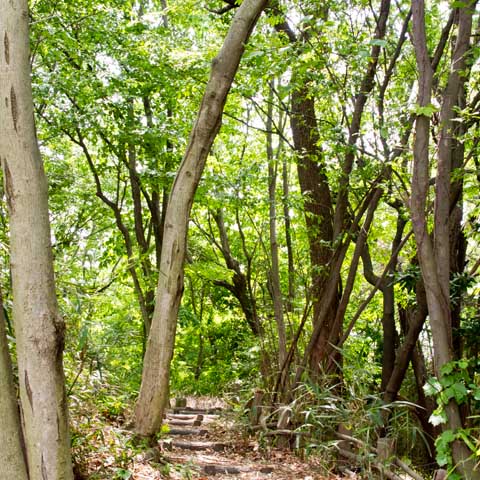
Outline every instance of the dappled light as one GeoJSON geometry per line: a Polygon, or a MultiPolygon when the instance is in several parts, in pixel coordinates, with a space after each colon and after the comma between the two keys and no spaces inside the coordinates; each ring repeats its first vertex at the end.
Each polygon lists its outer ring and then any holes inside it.
{"type": "Polygon", "coordinates": [[[181,480],[230,479],[313,480],[376,479],[405,480],[480,479],[480,135],[480,8],[477,1],[371,0],[321,1],[305,0],[103,0],[0,0],[0,160],[1,166],[0,227],[0,480],[181,480]]]}

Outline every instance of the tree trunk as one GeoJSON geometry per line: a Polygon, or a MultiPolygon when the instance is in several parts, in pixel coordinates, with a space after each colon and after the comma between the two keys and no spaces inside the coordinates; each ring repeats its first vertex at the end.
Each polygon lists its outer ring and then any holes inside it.
{"type": "Polygon", "coordinates": [[[440,432],[440,428],[433,425],[429,422],[429,419],[436,407],[436,403],[434,398],[426,396],[423,389],[429,378],[422,350],[419,342],[417,342],[417,346],[413,349],[411,357],[411,363],[415,377],[417,389],[417,403],[419,408],[415,409],[425,435],[428,446],[429,463],[435,462],[435,439],[440,432]]]}
{"type": "Polygon", "coordinates": [[[291,223],[289,207],[289,193],[288,170],[287,161],[284,157],[282,164],[282,182],[283,190],[282,201],[285,225],[285,242],[287,251],[288,263],[288,295],[286,308],[288,312],[292,312],[294,307],[295,291],[295,273],[292,241],[291,228],[291,223]]]}
{"type": "Polygon", "coordinates": [[[287,353],[287,349],[286,332],[283,311],[283,301],[280,278],[279,253],[276,224],[277,217],[276,210],[276,186],[278,166],[278,154],[276,159],[273,151],[272,128],[273,102],[272,89],[270,89],[270,101],[268,107],[268,113],[266,126],[267,134],[268,183],[269,203],[269,233],[271,262],[270,275],[271,291],[278,338],[278,366],[280,370],[286,359],[287,353]]]}
{"type": "Polygon", "coordinates": [[[267,0],[244,0],[238,9],[223,45],[219,53],[212,63],[211,73],[195,124],[192,131],[187,149],[174,182],[166,212],[156,305],[146,349],[140,394],[135,408],[136,430],[139,434],[154,435],[161,427],[164,409],[168,399],[170,364],[173,353],[177,316],[183,290],[183,266],[185,257],[188,225],[193,198],[206,162],[211,146],[220,127],[223,108],[247,41],[262,11],[266,7],[267,0]]]}
{"type": "Polygon", "coordinates": [[[426,319],[428,312],[423,282],[417,282],[416,293],[417,305],[406,310],[400,312],[400,317],[405,316],[404,324],[405,324],[404,340],[397,352],[394,365],[383,394],[383,398],[386,403],[390,403],[395,401],[405,376],[412,353],[416,345],[426,319]]]}
{"type": "Polygon", "coordinates": [[[23,448],[23,434],[21,428],[16,394],[11,367],[12,367],[8,348],[2,299],[0,293],[0,410],[2,413],[2,427],[0,430],[0,443],[2,447],[0,450],[0,463],[1,467],[0,476],[0,480],[28,480],[26,461],[23,448]]]}
{"type": "Polygon", "coordinates": [[[220,244],[217,244],[224,258],[227,268],[233,272],[232,281],[218,280],[214,281],[215,285],[224,287],[232,293],[237,299],[247,322],[252,332],[256,336],[262,336],[264,332],[259,318],[257,312],[255,297],[251,293],[249,286],[248,266],[246,274],[241,270],[240,262],[231,254],[230,244],[224,220],[223,210],[220,209],[212,215],[219,230],[220,240],[220,244]]]}
{"type": "MultiPolygon", "coordinates": [[[[373,87],[381,47],[376,44],[371,47],[371,57],[361,82],[360,89],[355,98],[354,112],[352,116],[348,141],[350,148],[346,154],[342,167],[342,174],[334,212],[331,190],[329,186],[323,152],[321,148],[316,119],[314,97],[311,93],[306,79],[301,79],[297,72],[293,72],[291,84],[296,86],[292,93],[290,119],[294,146],[298,156],[297,162],[299,183],[304,200],[305,219],[307,227],[312,273],[312,283],[314,331],[318,331],[317,342],[310,350],[309,367],[314,375],[321,371],[328,356],[324,347],[329,342],[336,345],[340,339],[337,311],[339,304],[340,277],[335,297],[327,301],[327,290],[333,287],[330,280],[338,274],[333,271],[331,266],[334,262],[333,244],[346,230],[349,184],[349,177],[352,170],[355,157],[355,148],[359,135],[364,107],[373,87]],[[329,311],[325,314],[325,305],[328,301],[329,311]]],[[[303,30],[298,37],[284,19],[275,24],[276,30],[286,35],[291,43],[307,42],[312,32],[303,30]]],[[[375,39],[384,39],[391,0],[382,0],[375,33],[375,39]]],[[[270,9],[273,14],[281,17],[281,12],[274,6],[270,9]]],[[[327,8],[322,7],[322,16],[326,17],[327,8]]]]}
{"type": "Polygon", "coordinates": [[[397,265],[398,253],[398,249],[402,240],[402,236],[406,222],[399,210],[397,220],[396,234],[392,243],[391,250],[391,259],[387,276],[382,280],[374,273],[368,244],[362,253],[362,258],[364,269],[364,275],[367,281],[373,286],[378,284],[383,296],[382,326],[383,330],[382,367],[381,392],[384,392],[394,369],[396,352],[395,351],[397,336],[394,308],[395,304],[394,277],[397,265]]]}
{"type": "MultiPolygon", "coordinates": [[[[419,263],[424,281],[434,348],[435,373],[440,378],[442,366],[454,359],[453,351],[449,286],[450,264],[450,241],[449,237],[451,150],[451,132],[455,103],[459,93],[462,72],[465,67],[465,56],[468,51],[472,19],[472,1],[468,5],[459,9],[459,27],[457,39],[452,59],[452,69],[443,98],[441,117],[442,130],[440,134],[435,195],[434,242],[430,238],[427,228],[427,217],[426,206],[429,183],[429,149],[430,119],[427,113],[419,113],[416,117],[411,205],[412,221],[418,252],[419,263]]],[[[431,102],[433,71],[427,48],[427,42],[425,28],[425,8],[423,0],[412,0],[413,37],[419,77],[419,90],[417,102],[420,108],[428,108],[431,102]]],[[[452,444],[453,458],[458,470],[465,479],[480,479],[480,471],[474,471],[474,462],[470,457],[472,453],[465,443],[457,439],[452,444]]],[[[454,431],[462,429],[462,420],[458,404],[452,399],[445,409],[448,420],[445,427],[454,431]]]]}
{"type": "Polygon", "coordinates": [[[0,137],[0,156],[3,169],[6,194],[10,218],[11,265],[13,293],[13,316],[16,332],[21,408],[30,480],[60,480],[73,478],[70,454],[67,409],[62,361],[64,337],[64,321],[59,317],[56,299],[50,235],[47,183],[35,133],[29,59],[28,9],[26,0],[13,1],[0,0],[0,37],[3,43],[0,55],[1,86],[0,119],[2,126],[0,137]]]}
{"type": "MultiPolygon", "coordinates": [[[[290,125],[296,154],[298,179],[302,195],[309,246],[311,269],[314,329],[318,327],[318,322],[325,300],[325,291],[332,275],[330,266],[333,258],[333,202],[326,171],[326,166],[319,135],[315,109],[315,98],[309,88],[307,79],[302,78],[297,72],[293,72],[291,83],[294,88],[291,97],[290,125]]],[[[337,292],[321,325],[318,344],[312,347],[309,362],[309,368],[314,375],[322,369],[325,353],[322,348],[328,338],[334,320],[339,298],[337,292]]],[[[298,36],[283,17],[281,12],[274,3],[269,13],[283,19],[276,22],[275,27],[278,32],[286,35],[291,45],[298,45],[299,51],[308,40],[309,32],[302,31],[298,36]]],[[[327,9],[322,6],[322,16],[326,17],[327,9]]]]}

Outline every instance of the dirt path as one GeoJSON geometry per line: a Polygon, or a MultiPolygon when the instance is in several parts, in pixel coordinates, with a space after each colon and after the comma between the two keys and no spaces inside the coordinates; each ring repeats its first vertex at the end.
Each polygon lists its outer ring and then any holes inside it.
{"type": "Polygon", "coordinates": [[[140,480],[167,479],[177,480],[228,479],[238,479],[313,480],[322,480],[340,478],[328,474],[318,461],[311,459],[303,461],[297,456],[286,450],[271,448],[261,448],[257,440],[244,436],[234,422],[228,420],[224,410],[208,408],[194,407],[176,409],[168,412],[166,420],[169,431],[159,442],[158,446],[135,460],[132,479],[140,480]]]}

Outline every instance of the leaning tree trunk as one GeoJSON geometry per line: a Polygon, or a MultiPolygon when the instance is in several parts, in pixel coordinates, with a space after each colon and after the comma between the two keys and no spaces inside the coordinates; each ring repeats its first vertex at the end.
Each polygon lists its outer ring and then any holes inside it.
{"type": "Polygon", "coordinates": [[[211,72],[196,121],[191,134],[188,146],[173,185],[166,213],[157,295],[155,309],[145,354],[141,388],[135,410],[136,430],[139,434],[148,435],[155,434],[160,428],[166,403],[168,399],[170,364],[173,353],[177,315],[183,291],[183,267],[185,256],[188,225],[193,198],[205,165],[206,159],[220,126],[224,105],[249,36],[268,0],[244,0],[238,9],[220,52],[213,61],[211,72]]]}
{"type": "Polygon", "coordinates": [[[2,412],[2,427],[0,430],[0,462],[1,467],[0,476],[0,480],[7,480],[11,479],[22,480],[28,480],[25,458],[22,443],[23,442],[16,395],[13,378],[6,334],[3,304],[0,292],[0,412],[2,412]]]}
{"type": "Polygon", "coordinates": [[[26,0],[0,0],[0,98],[0,157],[3,169],[6,196],[10,215],[10,234],[13,299],[13,317],[15,326],[22,418],[29,475],[30,480],[61,480],[73,478],[70,454],[66,400],[62,362],[64,335],[64,324],[58,313],[55,290],[52,253],[50,240],[47,183],[37,142],[34,121],[29,58],[28,9],[26,0]]]}

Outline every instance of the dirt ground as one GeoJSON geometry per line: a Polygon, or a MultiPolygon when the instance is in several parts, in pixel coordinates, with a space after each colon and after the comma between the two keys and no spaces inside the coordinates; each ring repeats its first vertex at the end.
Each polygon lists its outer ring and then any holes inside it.
{"type": "Polygon", "coordinates": [[[199,432],[197,436],[190,427],[183,428],[190,433],[183,436],[178,428],[171,427],[175,435],[166,434],[165,438],[160,441],[159,446],[163,461],[167,462],[163,470],[156,469],[143,460],[134,465],[133,479],[192,479],[200,480],[213,478],[218,479],[235,479],[322,480],[340,478],[329,473],[318,458],[303,459],[289,450],[270,447],[260,438],[246,435],[242,428],[228,412],[227,405],[217,399],[187,398],[187,408],[177,415],[170,413],[167,418],[167,423],[189,418],[189,411],[219,412],[214,414],[202,413],[202,425],[197,425],[199,432]],[[193,447],[199,450],[189,450],[193,447]]]}
{"type": "Polygon", "coordinates": [[[324,459],[314,455],[304,456],[300,450],[295,453],[287,449],[274,448],[270,440],[259,435],[248,435],[225,403],[217,399],[205,398],[187,398],[187,407],[180,409],[170,409],[167,414],[165,431],[153,447],[140,448],[133,442],[127,419],[115,419],[107,426],[104,419],[97,421],[89,419],[89,433],[82,438],[84,444],[74,449],[74,455],[81,460],[76,467],[76,480],[158,480],[162,479],[177,480],[235,479],[252,480],[330,480],[344,478],[360,478],[353,475],[340,477],[332,473],[324,459]]]}

